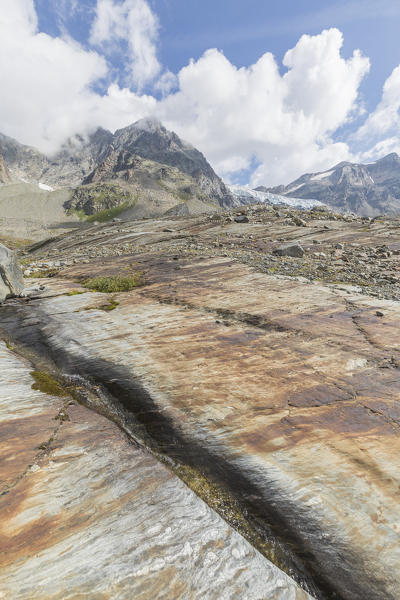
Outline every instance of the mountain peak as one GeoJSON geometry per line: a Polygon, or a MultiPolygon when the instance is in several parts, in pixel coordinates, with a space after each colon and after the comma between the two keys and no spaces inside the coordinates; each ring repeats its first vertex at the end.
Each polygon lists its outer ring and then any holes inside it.
{"type": "Polygon", "coordinates": [[[115,133],[115,137],[124,132],[138,132],[157,133],[161,133],[165,134],[168,133],[166,129],[159,120],[154,117],[146,117],[141,119],[140,119],[128,126],[117,130],[115,133]]]}
{"type": "Polygon", "coordinates": [[[133,124],[133,127],[146,131],[153,132],[162,131],[166,131],[165,127],[162,124],[157,118],[150,116],[141,119],[137,121],[133,124]]]}
{"type": "Polygon", "coordinates": [[[392,163],[396,163],[400,162],[400,158],[398,154],[394,152],[393,152],[389,154],[376,161],[376,164],[392,163]]]}

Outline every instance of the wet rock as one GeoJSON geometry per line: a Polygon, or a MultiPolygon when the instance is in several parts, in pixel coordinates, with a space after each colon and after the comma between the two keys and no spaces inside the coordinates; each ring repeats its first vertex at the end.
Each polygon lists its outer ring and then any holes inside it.
{"type": "Polygon", "coordinates": [[[0,302],[3,302],[6,298],[20,295],[23,291],[24,286],[22,273],[18,264],[17,259],[13,251],[12,251],[0,243],[0,302]]]}
{"type": "Polygon", "coordinates": [[[289,243],[280,246],[273,251],[274,255],[283,256],[298,257],[300,258],[304,256],[304,250],[302,246],[298,243],[289,243]]]}
{"type": "Polygon", "coordinates": [[[149,452],[136,444],[132,444],[113,422],[73,401],[32,389],[31,367],[7,349],[0,340],[0,417],[2,462],[0,466],[0,549],[1,597],[17,600],[39,600],[54,598],[100,598],[153,600],[162,598],[174,600],[220,600],[224,598],[273,598],[277,600],[313,600],[295,582],[262,556],[178,478],[149,452]]]}

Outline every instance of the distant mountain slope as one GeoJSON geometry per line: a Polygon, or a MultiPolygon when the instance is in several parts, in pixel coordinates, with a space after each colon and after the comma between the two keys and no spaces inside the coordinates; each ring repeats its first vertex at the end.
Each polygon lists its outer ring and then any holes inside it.
{"type": "Polygon", "coordinates": [[[11,177],[8,169],[4,160],[3,156],[0,154],[0,184],[6,184],[11,183],[11,177]]]}
{"type": "Polygon", "coordinates": [[[327,171],[317,173],[305,174],[287,186],[280,186],[272,188],[267,188],[263,186],[256,188],[260,192],[269,192],[285,196],[318,200],[340,211],[352,212],[363,215],[372,216],[379,214],[400,214],[400,158],[395,152],[373,163],[363,165],[349,162],[342,162],[327,171]]]}
{"type": "MultiPolygon", "coordinates": [[[[179,186],[183,183],[186,190],[176,189],[177,200],[182,201],[182,195],[194,193],[195,199],[220,206],[230,206],[234,201],[232,195],[223,182],[215,173],[203,155],[193,147],[180,139],[175,133],[167,131],[160,122],[153,119],[144,119],[118,131],[114,134],[101,128],[87,138],[76,136],[68,141],[54,157],[48,157],[34,148],[23,145],[9,137],[0,134],[0,154],[2,154],[14,181],[22,181],[50,186],[55,188],[68,186],[72,188],[97,181],[124,179],[126,185],[130,185],[131,180],[135,179],[134,193],[138,189],[138,178],[132,177],[135,170],[135,161],[141,165],[141,185],[146,189],[154,189],[153,175],[158,169],[153,165],[167,166],[167,171],[171,174],[170,166],[185,175],[184,182],[178,176],[179,186]],[[149,167],[148,177],[143,175],[144,160],[149,167]]],[[[172,185],[167,185],[170,192],[172,185]]]]}

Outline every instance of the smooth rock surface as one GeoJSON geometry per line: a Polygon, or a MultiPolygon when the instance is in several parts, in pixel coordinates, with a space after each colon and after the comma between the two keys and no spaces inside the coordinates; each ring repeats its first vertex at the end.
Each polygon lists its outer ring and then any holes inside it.
{"type": "Polygon", "coordinates": [[[16,600],[70,599],[179,600],[195,599],[230,600],[234,598],[249,600],[311,600],[294,582],[257,552],[174,475],[146,450],[131,443],[115,424],[65,397],[50,396],[32,389],[31,366],[0,343],[0,597],[16,600]]]}
{"type": "Polygon", "coordinates": [[[1,325],[26,345],[53,357],[65,372],[86,374],[103,383],[137,418],[167,454],[197,467],[225,484],[239,500],[248,519],[256,523],[274,549],[283,548],[287,571],[319,586],[318,599],[397,600],[400,596],[400,547],[398,490],[400,479],[399,412],[400,220],[383,219],[367,224],[361,219],[317,211],[306,214],[307,228],[292,226],[294,210],[253,207],[245,210],[249,223],[233,223],[234,213],[208,218],[172,218],[130,223],[106,224],[71,234],[47,245],[31,257],[33,269],[60,268],[60,276],[33,281],[32,300],[12,300],[2,308],[1,325]],[[78,283],[95,275],[119,275],[142,271],[145,286],[126,294],[114,294],[112,311],[103,310],[111,297],[88,292],[78,283]],[[302,260],[272,254],[277,244],[298,242],[307,250],[302,260]]]}

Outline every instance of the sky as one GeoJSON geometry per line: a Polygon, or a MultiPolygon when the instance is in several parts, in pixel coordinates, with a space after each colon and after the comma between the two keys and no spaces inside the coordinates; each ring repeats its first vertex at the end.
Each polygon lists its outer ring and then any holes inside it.
{"type": "Polygon", "coordinates": [[[152,116],[203,152],[218,174],[229,182],[254,186],[286,184],[304,173],[323,171],[343,160],[368,163],[391,152],[400,152],[400,45],[397,40],[400,27],[400,0],[0,0],[0,131],[52,156],[69,137],[79,134],[88,135],[99,126],[115,131],[144,117],[152,116]]]}

